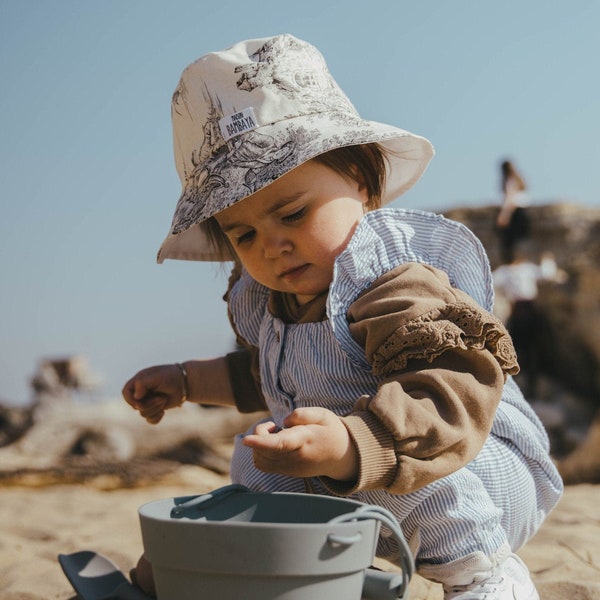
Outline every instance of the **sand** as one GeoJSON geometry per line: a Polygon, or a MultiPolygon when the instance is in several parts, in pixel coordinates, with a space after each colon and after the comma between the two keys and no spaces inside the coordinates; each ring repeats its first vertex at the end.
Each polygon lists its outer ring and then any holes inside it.
{"type": "MultiPolygon", "coordinates": [[[[100,478],[91,483],[42,486],[6,486],[0,490],[0,599],[5,600],[74,600],[76,595],[57,562],[57,554],[91,549],[106,555],[127,573],[140,554],[142,546],[137,510],[141,504],[162,498],[206,492],[229,483],[228,478],[198,467],[181,467],[171,478],[156,485],[125,489],[111,489],[113,481],[100,478]]],[[[563,499],[535,537],[519,553],[529,566],[543,600],[588,600],[600,598],[600,485],[567,486],[563,499]]],[[[441,587],[415,576],[411,583],[411,600],[442,600],[441,587]]]]}

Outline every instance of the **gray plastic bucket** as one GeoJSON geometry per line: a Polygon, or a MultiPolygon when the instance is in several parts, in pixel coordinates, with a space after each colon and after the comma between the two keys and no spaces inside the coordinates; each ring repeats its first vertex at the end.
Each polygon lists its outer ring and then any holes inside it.
{"type": "Polygon", "coordinates": [[[359,600],[365,598],[376,600],[404,599],[413,569],[411,556],[397,523],[387,511],[355,501],[318,495],[287,493],[255,493],[242,486],[231,485],[202,496],[166,499],[148,503],[138,508],[145,555],[152,562],[158,600],[359,600]],[[373,560],[381,522],[385,524],[397,540],[404,559],[402,573],[385,573],[368,569],[373,560]]]}

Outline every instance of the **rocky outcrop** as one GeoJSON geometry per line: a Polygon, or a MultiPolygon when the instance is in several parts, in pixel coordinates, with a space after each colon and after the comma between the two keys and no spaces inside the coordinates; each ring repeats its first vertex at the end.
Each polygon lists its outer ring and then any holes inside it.
{"type": "MultiPolygon", "coordinates": [[[[543,342],[539,349],[543,371],[545,375],[540,397],[530,400],[545,423],[551,437],[553,452],[560,460],[561,471],[567,483],[586,481],[600,482],[600,398],[600,209],[569,203],[555,203],[528,207],[531,224],[530,238],[525,246],[530,260],[538,262],[543,252],[552,252],[559,268],[567,273],[566,281],[559,282],[540,282],[538,304],[544,314],[547,325],[543,334],[543,342]]],[[[500,247],[494,223],[499,209],[495,205],[473,208],[458,208],[446,211],[443,215],[466,224],[479,238],[487,250],[493,270],[500,265],[500,247]]]]}
{"type": "MultiPolygon", "coordinates": [[[[543,252],[552,252],[559,267],[566,271],[568,278],[564,283],[544,282],[540,283],[539,304],[543,309],[549,325],[545,349],[544,364],[548,375],[560,381],[587,401],[598,404],[600,400],[600,209],[585,207],[574,204],[561,203],[535,206],[528,208],[532,226],[528,249],[531,259],[537,262],[543,252]]],[[[489,255],[492,269],[500,265],[499,245],[494,225],[499,208],[492,206],[477,208],[461,208],[445,211],[445,216],[466,224],[481,240],[489,255]]]]}
{"type": "Polygon", "coordinates": [[[219,473],[228,473],[232,437],[248,427],[256,415],[243,415],[230,408],[207,408],[189,404],[167,413],[159,426],[149,425],[122,400],[95,402],[77,402],[63,396],[45,396],[30,408],[13,408],[10,413],[1,410],[0,429],[10,432],[18,431],[18,435],[6,436],[0,447],[0,485],[23,485],[38,486],[56,483],[77,483],[101,480],[115,487],[142,485],[170,476],[180,465],[195,465],[219,473]]]}

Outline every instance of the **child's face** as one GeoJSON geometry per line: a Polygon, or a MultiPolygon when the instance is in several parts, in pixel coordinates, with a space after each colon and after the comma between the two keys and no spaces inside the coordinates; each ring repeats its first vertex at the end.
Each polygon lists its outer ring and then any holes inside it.
{"type": "Polygon", "coordinates": [[[263,189],[216,215],[217,222],[229,239],[244,267],[255,280],[273,290],[295,294],[299,303],[303,304],[329,288],[332,279],[334,259],[344,250],[363,214],[368,198],[365,187],[314,161],[310,161],[293,170],[263,189]]]}

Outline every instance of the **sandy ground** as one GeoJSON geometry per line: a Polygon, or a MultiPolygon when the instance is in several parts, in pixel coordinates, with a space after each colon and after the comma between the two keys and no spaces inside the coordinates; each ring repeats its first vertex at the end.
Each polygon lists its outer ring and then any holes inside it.
{"type": "MultiPolygon", "coordinates": [[[[111,482],[100,479],[91,484],[54,485],[41,487],[29,486],[8,486],[0,489],[0,599],[5,600],[74,600],[76,596],[57,561],[57,554],[91,549],[106,555],[127,573],[139,556],[142,546],[137,510],[141,504],[162,498],[206,492],[229,483],[227,478],[199,468],[183,467],[169,482],[139,488],[110,490],[111,482]]],[[[600,485],[580,485],[567,488],[563,499],[536,536],[519,552],[528,564],[543,600],[588,600],[600,598],[600,485]]],[[[441,587],[415,576],[411,583],[411,600],[441,600],[441,587]]]]}

